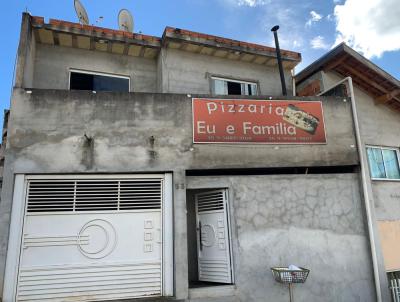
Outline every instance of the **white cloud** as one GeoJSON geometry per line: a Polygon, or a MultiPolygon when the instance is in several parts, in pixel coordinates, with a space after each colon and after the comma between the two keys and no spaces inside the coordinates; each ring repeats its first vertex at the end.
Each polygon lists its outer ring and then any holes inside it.
{"type": "Polygon", "coordinates": [[[231,4],[233,4],[239,6],[245,6],[252,7],[261,6],[266,4],[270,2],[267,0],[225,0],[231,4]]]}
{"type": "Polygon", "coordinates": [[[320,21],[323,17],[323,16],[314,11],[310,11],[310,19],[306,22],[306,26],[310,26],[314,23],[320,21]]]}
{"type": "Polygon", "coordinates": [[[337,35],[335,45],[343,41],[356,50],[360,52],[368,58],[375,57],[380,57],[385,51],[394,51],[400,49],[400,6],[398,0],[347,0],[341,5],[336,5],[334,11],[335,17],[337,22],[336,27],[337,35]]]}
{"type": "Polygon", "coordinates": [[[324,17],[315,10],[310,9],[310,5],[302,1],[282,0],[278,1],[266,0],[217,0],[222,4],[228,8],[224,22],[229,26],[232,31],[236,28],[239,28],[238,33],[245,29],[246,33],[245,38],[238,38],[247,41],[259,44],[267,45],[273,47],[275,46],[273,36],[270,30],[275,24],[281,27],[278,32],[280,45],[282,49],[292,50],[304,53],[310,50],[310,28],[304,28],[305,19],[310,18],[313,23],[322,21],[324,17]],[[255,8],[250,21],[248,17],[246,10],[240,10],[239,7],[255,8]],[[245,22],[246,26],[240,27],[241,22],[245,22]],[[242,11],[245,18],[241,18],[242,11]],[[232,24],[237,26],[233,28],[232,24]]]}
{"type": "Polygon", "coordinates": [[[311,47],[314,49],[328,49],[329,47],[329,46],[325,41],[324,37],[320,36],[315,36],[310,42],[311,47]]]}

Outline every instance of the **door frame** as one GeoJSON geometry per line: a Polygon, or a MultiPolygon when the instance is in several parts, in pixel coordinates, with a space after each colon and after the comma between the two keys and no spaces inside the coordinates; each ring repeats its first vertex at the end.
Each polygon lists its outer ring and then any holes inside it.
{"type": "MultiPolygon", "coordinates": [[[[199,248],[199,232],[197,231],[198,225],[198,210],[197,205],[196,194],[200,194],[204,192],[222,191],[224,192],[225,198],[225,202],[224,206],[225,210],[227,225],[227,234],[228,238],[227,238],[229,249],[229,259],[231,275],[231,283],[226,284],[229,285],[235,284],[235,274],[233,258],[232,239],[231,233],[232,233],[231,223],[230,210],[230,196],[228,188],[200,188],[203,192],[199,192],[194,194],[195,211],[196,225],[196,231],[197,251],[198,254],[199,248]]],[[[199,255],[197,254],[197,266],[199,266],[199,255]]],[[[198,273],[199,275],[199,268],[198,273]]]]}
{"type": "Polygon", "coordinates": [[[163,198],[161,219],[163,231],[162,234],[163,243],[161,256],[162,258],[162,275],[161,273],[162,284],[161,288],[162,296],[173,296],[174,292],[174,262],[173,247],[174,243],[173,238],[173,182],[172,173],[165,173],[161,174],[156,174],[62,174],[55,175],[45,174],[35,175],[15,174],[13,187],[12,210],[10,220],[10,227],[6,259],[3,290],[3,301],[11,302],[16,300],[17,286],[21,252],[22,237],[25,218],[26,200],[28,181],[32,179],[63,179],[67,178],[74,179],[86,179],[90,178],[107,179],[117,178],[121,179],[126,178],[133,178],[137,177],[146,178],[158,177],[163,179],[163,198]]]}

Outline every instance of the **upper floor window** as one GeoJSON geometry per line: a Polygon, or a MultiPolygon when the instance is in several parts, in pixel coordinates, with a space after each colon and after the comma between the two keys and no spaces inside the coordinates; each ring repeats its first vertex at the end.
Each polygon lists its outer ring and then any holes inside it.
{"type": "Polygon", "coordinates": [[[397,149],[378,147],[367,147],[367,152],[369,163],[370,171],[372,179],[400,179],[399,153],[397,149]]]}
{"type": "Polygon", "coordinates": [[[70,90],[80,90],[103,91],[130,92],[130,79],[129,77],[113,75],[98,73],[83,71],[75,70],[70,70],[70,90]]]}
{"type": "Polygon", "coordinates": [[[216,95],[250,95],[250,96],[258,94],[258,87],[257,83],[253,82],[242,81],[213,77],[211,78],[212,84],[212,93],[216,95]]]}

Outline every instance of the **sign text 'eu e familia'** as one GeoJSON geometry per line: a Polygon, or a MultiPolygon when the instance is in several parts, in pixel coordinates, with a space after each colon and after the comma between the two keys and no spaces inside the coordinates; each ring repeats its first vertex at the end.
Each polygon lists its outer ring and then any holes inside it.
{"type": "Polygon", "coordinates": [[[322,103],[318,101],[256,100],[251,100],[239,99],[235,100],[227,99],[199,99],[195,98],[192,100],[193,120],[193,139],[194,143],[248,143],[271,144],[326,144],[325,128],[323,116],[322,103]]]}

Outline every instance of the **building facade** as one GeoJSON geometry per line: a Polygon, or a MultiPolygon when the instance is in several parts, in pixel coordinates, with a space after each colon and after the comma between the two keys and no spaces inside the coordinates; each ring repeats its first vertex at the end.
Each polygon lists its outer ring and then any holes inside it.
{"type": "Polygon", "coordinates": [[[400,267],[400,259],[395,251],[398,244],[399,234],[399,210],[398,197],[400,189],[400,165],[399,149],[400,143],[398,129],[400,125],[399,111],[400,107],[400,82],[346,45],[341,44],[295,76],[299,95],[307,96],[314,95],[334,95],[351,97],[355,103],[357,126],[360,138],[361,151],[364,189],[369,213],[372,253],[375,258],[376,278],[380,280],[382,294],[387,292],[388,285],[386,281],[388,279],[394,301],[399,299],[397,286],[400,267]]]}
{"type": "MultiPolygon", "coordinates": [[[[267,47],[168,27],[161,38],[123,32],[55,20],[45,23],[43,19],[24,14],[22,24],[14,88],[9,116],[0,215],[0,276],[3,301],[64,301],[72,299],[82,301],[164,297],[169,300],[186,301],[278,301],[287,299],[287,287],[273,280],[270,267],[295,265],[311,269],[308,281],[295,287],[296,301],[376,301],[378,296],[388,299],[390,293],[377,291],[376,264],[371,254],[370,221],[367,214],[357,135],[350,97],[320,96],[306,97],[280,96],[281,87],[274,49],[267,47]],[[317,143],[302,141],[280,142],[238,141],[226,143],[232,136],[218,136],[197,120],[197,104],[208,109],[209,115],[218,108],[220,116],[240,116],[241,105],[248,115],[264,114],[262,121],[271,119],[273,107],[277,112],[304,106],[320,106],[323,110],[317,122],[323,139],[317,143]],[[196,136],[208,132],[205,141],[196,136]]],[[[302,131],[288,123],[246,129],[256,137],[278,137],[283,139],[293,131],[301,132],[304,138],[311,138],[315,130],[302,131]]],[[[302,58],[297,52],[282,51],[287,88],[293,94],[291,71],[302,58]]],[[[227,125],[226,133],[234,132],[232,125],[227,125]]]]}

